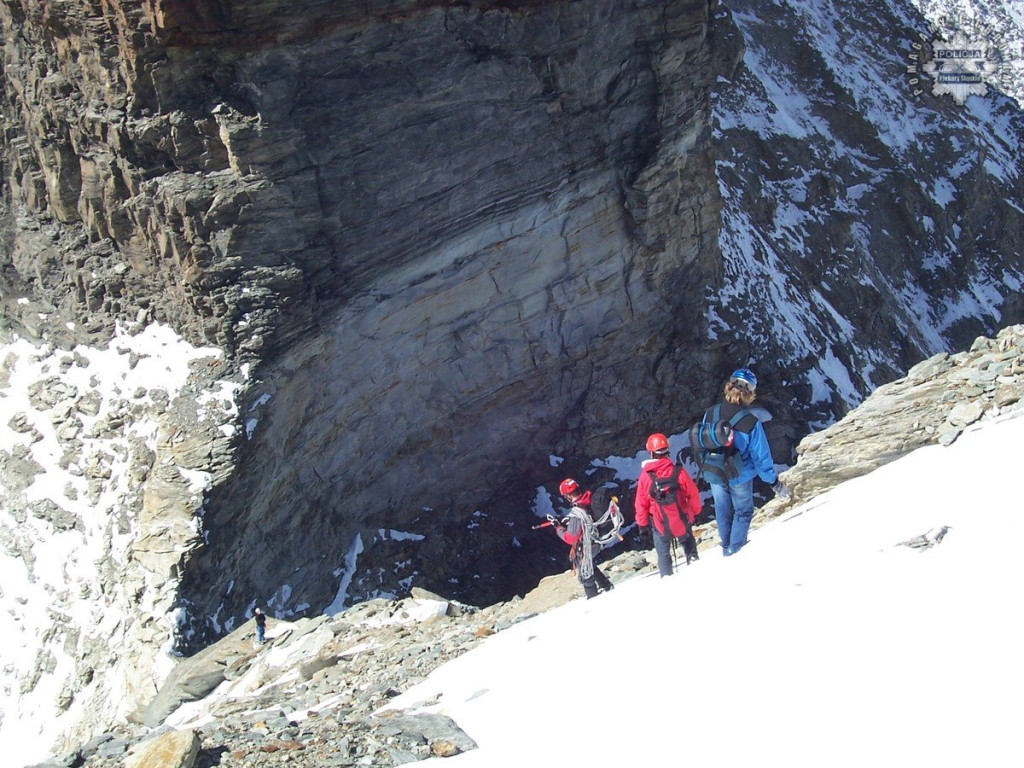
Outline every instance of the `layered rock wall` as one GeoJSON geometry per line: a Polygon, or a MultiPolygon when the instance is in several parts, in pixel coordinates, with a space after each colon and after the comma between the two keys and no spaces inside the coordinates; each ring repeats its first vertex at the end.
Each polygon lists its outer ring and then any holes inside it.
{"type": "MultiPolygon", "coordinates": [[[[480,603],[529,588],[547,564],[521,542],[532,521],[525,505],[536,484],[548,480],[551,454],[583,457],[642,440],[648,419],[665,409],[660,394],[683,365],[700,371],[714,355],[688,349],[702,318],[684,289],[714,272],[718,199],[709,144],[709,17],[706,3],[543,3],[439,5],[247,4],[32,2],[0,2],[3,49],[3,330],[43,346],[106,345],[116,324],[135,332],[156,321],[226,353],[223,364],[193,370],[188,391],[198,400],[229,380],[241,407],[235,426],[189,427],[187,401],[157,415],[147,461],[120,512],[133,540],[117,558],[147,616],[116,631],[147,647],[137,655],[111,640],[122,661],[141,670],[124,707],[144,706],[153,655],[167,639],[148,622],[176,600],[183,609],[178,642],[196,644],[224,631],[257,601],[287,616],[422,582],[480,603]],[[338,595],[348,554],[361,555],[347,595],[338,595]],[[415,548],[402,531],[426,539],[415,548]]],[[[112,614],[131,610],[119,600],[108,603],[112,614]]]]}
{"type": "Polygon", "coordinates": [[[269,166],[276,190],[287,188],[297,221],[318,226],[318,243],[343,256],[324,265],[332,299],[352,294],[343,307],[320,317],[320,335],[294,344],[263,369],[255,427],[245,453],[250,469],[224,492],[246,504],[219,504],[207,522],[215,564],[200,562],[191,581],[204,605],[212,601],[226,549],[241,563],[262,540],[290,557],[259,563],[250,586],[283,583],[288,573],[303,572],[304,600],[315,607],[331,604],[344,555],[357,532],[368,548],[381,524],[431,534],[437,541],[410,554],[364,554],[378,564],[408,563],[406,569],[353,584],[353,594],[370,595],[400,578],[441,578],[461,599],[495,599],[509,589],[509,575],[495,569],[524,519],[528,465],[544,467],[550,454],[579,455],[637,438],[635,425],[656,407],[657,359],[699,323],[699,308],[687,304],[682,286],[713,262],[717,196],[708,149],[707,96],[711,76],[705,7],[698,3],[665,6],[557,5],[524,9],[449,9],[324,40],[314,58],[276,49],[253,54],[244,64],[262,115],[290,114],[290,151],[269,166]],[[482,507],[491,517],[483,532],[465,534],[465,518],[482,507]],[[299,537],[319,542],[315,547],[294,546],[299,537]],[[447,557],[444,575],[430,564],[447,557]]]}

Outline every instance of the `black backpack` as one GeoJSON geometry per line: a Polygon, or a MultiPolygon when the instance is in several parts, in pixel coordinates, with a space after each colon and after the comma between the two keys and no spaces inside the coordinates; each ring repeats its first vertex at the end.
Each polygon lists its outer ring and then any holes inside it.
{"type": "Polygon", "coordinates": [[[651,479],[650,496],[659,506],[663,507],[677,504],[676,495],[680,488],[678,479],[680,468],[673,464],[672,467],[672,472],[669,476],[660,477],[655,474],[653,470],[646,470],[651,479]]]}
{"type": "Polygon", "coordinates": [[[689,531],[689,524],[683,511],[679,506],[676,495],[680,488],[679,478],[680,472],[685,471],[681,465],[673,464],[671,473],[667,476],[657,476],[653,470],[646,470],[651,480],[649,491],[650,499],[655,502],[660,509],[666,532],[669,528],[669,520],[665,509],[674,506],[689,531]]]}
{"type": "Polygon", "coordinates": [[[679,476],[684,469],[681,465],[673,464],[671,474],[663,477],[657,476],[653,470],[646,470],[651,479],[649,494],[651,498],[658,506],[661,511],[662,523],[667,536],[670,530],[670,524],[665,508],[671,506],[676,506],[679,516],[685,527],[685,533],[680,537],[688,565],[695,560],[699,560],[697,545],[693,532],[691,524],[682,510],[678,505],[676,494],[680,489],[679,476]]]}
{"type": "Polygon", "coordinates": [[[692,455],[698,465],[701,477],[710,484],[725,485],[740,475],[743,468],[743,459],[733,442],[733,433],[737,424],[746,417],[753,414],[750,409],[742,408],[727,420],[721,418],[721,403],[704,413],[703,419],[690,429],[689,436],[692,455]]]}
{"type": "Polygon", "coordinates": [[[614,496],[603,486],[594,490],[591,497],[590,515],[594,523],[593,542],[603,547],[610,542],[623,540],[619,532],[624,521],[618,506],[618,498],[614,496]]]}

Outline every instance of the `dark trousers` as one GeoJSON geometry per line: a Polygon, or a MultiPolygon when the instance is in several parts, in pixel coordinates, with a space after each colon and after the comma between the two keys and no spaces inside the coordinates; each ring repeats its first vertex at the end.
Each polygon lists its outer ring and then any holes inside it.
{"type": "Polygon", "coordinates": [[[588,579],[584,580],[580,580],[584,590],[587,599],[594,597],[602,591],[608,591],[613,587],[610,581],[595,565],[593,575],[588,579]]]}
{"type": "Polygon", "coordinates": [[[654,546],[657,555],[658,567],[661,577],[672,575],[673,569],[671,550],[673,540],[678,540],[688,565],[691,560],[699,559],[696,542],[691,532],[687,532],[684,536],[676,538],[669,533],[661,534],[656,528],[652,530],[654,546]]]}

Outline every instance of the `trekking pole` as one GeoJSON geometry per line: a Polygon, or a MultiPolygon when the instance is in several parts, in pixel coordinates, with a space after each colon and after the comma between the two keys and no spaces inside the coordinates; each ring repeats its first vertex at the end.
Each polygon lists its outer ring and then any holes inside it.
{"type": "Polygon", "coordinates": [[[677,557],[677,550],[676,537],[672,535],[670,530],[669,532],[671,539],[671,555],[673,571],[678,570],[677,557]]]}

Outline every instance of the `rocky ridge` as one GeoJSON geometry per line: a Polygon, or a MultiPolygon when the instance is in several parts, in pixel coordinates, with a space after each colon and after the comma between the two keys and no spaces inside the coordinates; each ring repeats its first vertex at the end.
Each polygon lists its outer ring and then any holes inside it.
{"type": "MultiPolygon", "coordinates": [[[[474,748],[472,739],[449,720],[408,717],[403,712],[374,714],[398,693],[493,633],[581,595],[576,579],[569,572],[547,578],[524,598],[478,610],[417,589],[405,600],[377,600],[357,605],[336,616],[287,622],[270,620],[266,647],[253,646],[254,626],[251,621],[197,655],[180,663],[148,710],[146,727],[125,725],[39,766],[115,768],[177,731],[178,757],[145,763],[152,768],[207,768],[217,765],[266,765],[280,762],[299,767],[397,765],[474,748]]],[[[880,388],[842,421],[801,441],[799,462],[783,476],[794,492],[792,501],[767,503],[754,518],[755,529],[796,504],[806,503],[847,479],[862,475],[925,444],[950,445],[963,430],[984,419],[1024,417],[1024,326],[1012,326],[992,338],[978,338],[967,352],[933,357],[912,368],[907,377],[880,388]]],[[[654,570],[651,553],[610,551],[602,567],[615,582],[654,570]]],[[[718,545],[713,521],[697,529],[702,549],[718,545]]],[[[933,546],[942,531],[921,546],[933,546]]]]}
{"type": "Polygon", "coordinates": [[[867,473],[921,446],[936,443],[948,446],[971,424],[1024,409],[1024,325],[1004,328],[995,338],[979,337],[968,350],[954,354],[940,353],[914,366],[905,377],[880,387],[860,406],[828,429],[805,437],[798,446],[798,462],[786,474],[786,480],[794,492],[794,502],[812,498],[847,480],[867,473]]]}
{"type": "MultiPolygon", "coordinates": [[[[322,768],[362,765],[398,765],[433,757],[447,757],[476,747],[471,738],[448,718],[400,713],[374,714],[395,695],[492,634],[579,595],[574,575],[566,573],[548,578],[525,598],[483,609],[466,606],[420,590],[404,600],[379,599],[362,603],[333,618],[326,616],[289,622],[269,619],[265,646],[255,644],[255,626],[251,620],[194,657],[181,661],[146,713],[147,727],[127,724],[92,738],[88,743],[39,764],[39,768],[115,768],[145,758],[147,768],[204,768],[216,765],[263,765],[275,763],[322,768]],[[155,759],[153,752],[173,753],[155,759]]],[[[648,562],[640,553],[627,553],[604,565],[614,583],[648,567],[648,562]]]]}

